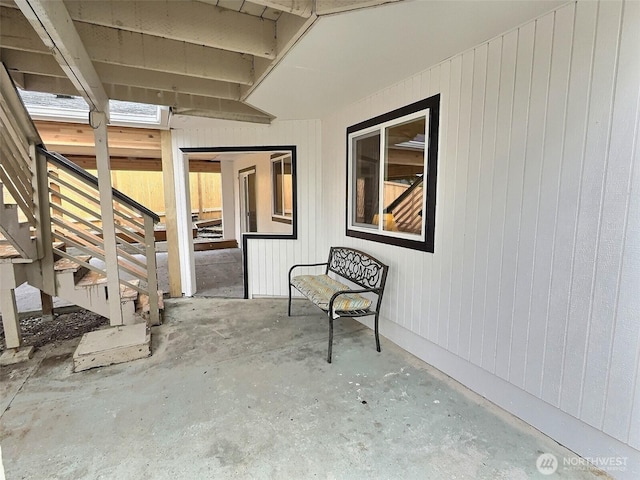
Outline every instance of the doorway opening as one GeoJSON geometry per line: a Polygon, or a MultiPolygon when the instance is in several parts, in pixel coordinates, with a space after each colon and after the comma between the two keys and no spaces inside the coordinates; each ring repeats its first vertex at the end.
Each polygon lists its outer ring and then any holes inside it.
{"type": "Polygon", "coordinates": [[[247,298],[248,285],[246,272],[249,268],[246,253],[246,242],[253,238],[297,238],[296,213],[296,146],[267,146],[263,147],[238,147],[182,148],[190,166],[193,160],[216,163],[221,175],[221,197],[220,242],[231,242],[233,248],[226,248],[199,253],[195,240],[193,251],[196,282],[196,296],[235,298],[247,298]]]}
{"type": "Polygon", "coordinates": [[[254,166],[247,169],[241,170],[239,175],[240,203],[240,213],[241,233],[254,233],[258,232],[257,225],[256,174],[256,167],[254,166]]]}

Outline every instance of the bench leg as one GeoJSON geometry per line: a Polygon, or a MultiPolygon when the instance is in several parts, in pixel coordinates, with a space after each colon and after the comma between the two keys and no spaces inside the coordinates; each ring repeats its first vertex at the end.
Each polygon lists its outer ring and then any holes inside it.
{"type": "Polygon", "coordinates": [[[330,314],[329,317],[329,332],[328,351],[327,362],[332,364],[332,352],[333,330],[333,319],[330,314]]]}
{"type": "Polygon", "coordinates": [[[379,331],[378,327],[379,321],[379,314],[375,314],[375,326],[374,330],[375,332],[376,348],[378,352],[382,352],[381,351],[379,336],[379,331]]]}
{"type": "Polygon", "coordinates": [[[288,315],[290,318],[291,314],[291,307],[292,291],[291,284],[289,284],[289,289],[288,306],[288,315]]]}

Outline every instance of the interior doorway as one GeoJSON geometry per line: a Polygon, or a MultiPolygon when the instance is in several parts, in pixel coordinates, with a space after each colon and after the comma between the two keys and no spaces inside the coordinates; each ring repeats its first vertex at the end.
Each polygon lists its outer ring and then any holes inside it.
{"type": "MultiPolygon", "coordinates": [[[[247,242],[254,239],[297,239],[296,162],[296,146],[282,146],[252,147],[208,147],[181,148],[189,166],[195,160],[215,164],[221,175],[222,223],[222,237],[219,241],[237,242],[241,249],[227,249],[214,253],[201,254],[197,249],[195,241],[189,241],[192,246],[190,253],[195,271],[195,287],[189,295],[202,296],[249,297],[249,274],[253,264],[248,263],[247,242]]],[[[187,182],[187,191],[191,188],[187,182]]]]}
{"type": "Polygon", "coordinates": [[[258,231],[257,224],[256,176],[256,167],[254,166],[239,172],[240,192],[240,213],[241,233],[254,233],[258,231]]]}

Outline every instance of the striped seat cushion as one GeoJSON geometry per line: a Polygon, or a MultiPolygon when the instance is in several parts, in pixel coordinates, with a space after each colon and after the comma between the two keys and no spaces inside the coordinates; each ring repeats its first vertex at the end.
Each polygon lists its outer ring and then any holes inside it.
{"type": "MultiPolygon", "coordinates": [[[[302,293],[317,306],[326,311],[329,307],[329,302],[333,294],[342,290],[349,290],[349,287],[337,281],[326,275],[301,275],[293,278],[291,284],[302,293]]],[[[369,308],[372,302],[368,299],[358,294],[349,293],[339,296],[334,303],[334,311],[342,311],[365,310],[369,308]]]]}

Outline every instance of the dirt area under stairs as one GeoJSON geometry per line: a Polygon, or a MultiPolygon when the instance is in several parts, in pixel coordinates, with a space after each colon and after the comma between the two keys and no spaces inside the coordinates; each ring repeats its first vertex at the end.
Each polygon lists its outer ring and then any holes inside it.
{"type": "MultiPolygon", "coordinates": [[[[45,345],[82,336],[84,334],[109,325],[108,319],[99,315],[84,309],[80,309],[76,311],[68,311],[64,313],[54,314],[53,318],[47,319],[40,316],[31,316],[21,319],[22,337],[25,346],[32,346],[35,348],[39,348],[45,345]]],[[[0,353],[4,352],[5,346],[4,331],[0,327],[0,353]]]]}

